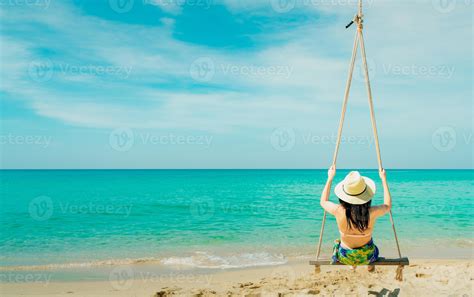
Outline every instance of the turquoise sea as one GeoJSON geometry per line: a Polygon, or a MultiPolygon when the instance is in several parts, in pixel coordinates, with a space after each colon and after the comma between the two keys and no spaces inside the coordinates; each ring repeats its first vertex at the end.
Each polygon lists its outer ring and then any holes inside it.
{"type": "MultiPolygon", "coordinates": [[[[319,205],[319,197],[327,176],[326,170],[2,170],[0,174],[0,225],[0,264],[2,270],[82,267],[132,263],[155,263],[164,267],[188,267],[208,269],[219,269],[282,264],[292,258],[303,258],[314,254],[323,213],[319,205]]],[[[393,212],[403,254],[418,258],[472,258],[473,242],[473,211],[474,183],[472,170],[389,170],[387,174],[393,197],[393,212]]],[[[377,223],[374,238],[385,256],[397,256],[389,218],[385,216],[377,223]]],[[[333,241],[337,236],[335,220],[331,218],[327,221],[323,254],[328,255],[333,241]]],[[[377,170],[361,170],[361,173],[375,179],[381,190],[377,170]]],[[[340,181],[348,171],[339,169],[335,182],[340,181]]],[[[377,191],[375,203],[382,203],[381,191],[377,191]]]]}

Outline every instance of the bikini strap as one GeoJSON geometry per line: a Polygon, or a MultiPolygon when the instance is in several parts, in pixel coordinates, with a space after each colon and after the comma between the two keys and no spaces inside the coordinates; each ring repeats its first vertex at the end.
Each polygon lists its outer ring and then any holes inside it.
{"type": "Polygon", "coordinates": [[[366,237],[371,235],[371,233],[367,234],[347,234],[343,233],[340,229],[339,231],[341,236],[352,237],[366,237]]]}

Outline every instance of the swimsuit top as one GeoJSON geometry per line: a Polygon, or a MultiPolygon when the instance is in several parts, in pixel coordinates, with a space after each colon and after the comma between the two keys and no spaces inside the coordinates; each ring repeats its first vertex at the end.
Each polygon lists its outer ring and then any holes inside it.
{"type": "Polygon", "coordinates": [[[361,238],[369,236],[371,236],[371,233],[365,234],[346,234],[339,230],[341,236],[352,237],[361,238]]]}

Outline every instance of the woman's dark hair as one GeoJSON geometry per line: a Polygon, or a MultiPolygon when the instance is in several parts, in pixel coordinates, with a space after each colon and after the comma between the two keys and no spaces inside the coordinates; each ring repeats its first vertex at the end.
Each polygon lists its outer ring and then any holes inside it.
{"type": "Polygon", "coordinates": [[[340,203],[344,208],[347,221],[348,229],[357,229],[361,232],[364,232],[369,227],[371,201],[364,204],[358,205],[351,204],[339,199],[340,203]]]}

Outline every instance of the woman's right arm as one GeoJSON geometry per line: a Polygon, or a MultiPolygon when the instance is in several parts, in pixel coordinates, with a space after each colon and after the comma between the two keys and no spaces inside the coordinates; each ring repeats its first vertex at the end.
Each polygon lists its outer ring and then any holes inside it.
{"type": "Polygon", "coordinates": [[[390,193],[386,177],[386,171],[383,169],[378,172],[382,181],[384,192],[384,203],[385,204],[374,207],[373,214],[375,217],[382,216],[389,212],[391,210],[392,204],[391,194],[390,193]]]}
{"type": "Polygon", "coordinates": [[[325,186],[321,195],[320,204],[323,209],[327,212],[333,215],[336,215],[336,212],[339,206],[339,205],[329,201],[329,199],[331,188],[332,182],[335,176],[336,170],[335,166],[333,164],[328,171],[328,178],[325,186]]]}

